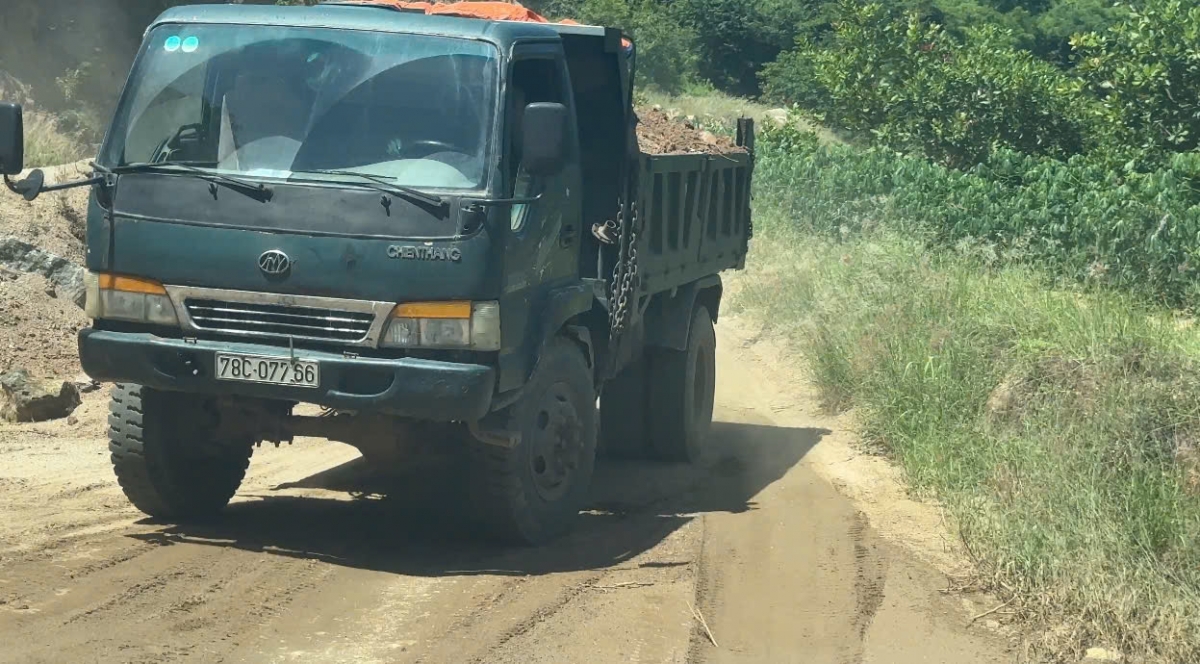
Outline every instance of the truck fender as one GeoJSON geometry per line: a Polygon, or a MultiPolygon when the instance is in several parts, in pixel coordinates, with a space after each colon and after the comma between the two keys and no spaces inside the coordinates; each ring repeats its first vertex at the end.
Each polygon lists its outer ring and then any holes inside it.
{"type": "Polygon", "coordinates": [[[567,325],[571,320],[590,311],[594,301],[594,285],[588,282],[553,289],[548,293],[542,312],[540,331],[534,365],[548,342],[561,332],[565,332],[567,336],[580,345],[584,352],[589,367],[594,367],[594,356],[590,335],[585,327],[576,325],[567,325]]]}
{"type": "Polygon", "coordinates": [[[723,292],[723,286],[719,275],[710,275],[680,287],[673,292],[662,293],[657,295],[645,313],[646,341],[647,346],[683,351],[687,348],[692,312],[697,303],[705,305],[715,324],[718,317],[720,302],[723,292]]]}
{"type": "MultiPolygon", "coordinates": [[[[575,318],[593,309],[595,286],[588,282],[554,289],[548,292],[541,311],[540,324],[537,328],[538,334],[532,344],[533,358],[520,386],[497,395],[491,406],[492,412],[499,411],[517,401],[525,389],[525,385],[535,369],[547,344],[559,334],[563,334],[581,347],[589,368],[595,369],[595,354],[590,332],[586,326],[569,324],[575,318]]],[[[476,438],[484,439],[477,433],[476,438]]]]}

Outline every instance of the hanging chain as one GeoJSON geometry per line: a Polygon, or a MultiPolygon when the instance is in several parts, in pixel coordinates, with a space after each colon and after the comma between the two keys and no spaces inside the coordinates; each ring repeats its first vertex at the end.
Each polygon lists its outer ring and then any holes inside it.
{"type": "Polygon", "coordinates": [[[623,333],[630,317],[630,301],[634,295],[638,271],[637,254],[638,224],[639,218],[636,201],[628,204],[629,214],[628,223],[622,218],[626,206],[622,203],[618,217],[618,224],[622,232],[628,234],[628,243],[621,248],[626,249],[625,256],[620,256],[614,267],[610,311],[610,339],[616,339],[623,333]]]}

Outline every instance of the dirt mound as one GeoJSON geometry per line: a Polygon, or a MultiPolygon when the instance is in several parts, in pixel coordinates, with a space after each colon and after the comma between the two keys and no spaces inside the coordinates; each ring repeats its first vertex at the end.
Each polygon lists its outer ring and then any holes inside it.
{"type": "Polygon", "coordinates": [[[73,303],[69,297],[57,293],[51,283],[39,275],[21,275],[0,269],[0,374],[22,367],[37,377],[75,378],[81,371],[78,360],[77,331],[87,326],[88,320],[83,311],[73,303]]]}
{"type": "Polygon", "coordinates": [[[640,108],[636,110],[639,120],[637,132],[640,149],[647,154],[683,154],[702,153],[725,154],[746,152],[744,148],[737,146],[731,138],[700,129],[694,123],[682,118],[673,118],[658,108],[640,108]]]}
{"type": "MultiPolygon", "coordinates": [[[[77,332],[88,324],[85,313],[72,301],[72,294],[38,274],[24,274],[0,266],[0,374],[19,368],[27,369],[35,377],[73,379],[80,373],[77,346],[77,332]]],[[[83,264],[85,250],[84,233],[88,192],[86,188],[47,194],[30,203],[7,191],[0,191],[0,239],[14,238],[77,264],[83,264]]],[[[47,170],[47,181],[58,182],[78,178],[84,170],[76,164],[47,170]]]]}

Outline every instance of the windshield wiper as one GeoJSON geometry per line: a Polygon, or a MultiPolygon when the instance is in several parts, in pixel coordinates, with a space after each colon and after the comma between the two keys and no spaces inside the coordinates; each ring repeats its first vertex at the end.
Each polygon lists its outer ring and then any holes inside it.
{"type": "Polygon", "coordinates": [[[220,183],[241,193],[269,202],[273,196],[273,189],[262,183],[257,183],[227,175],[202,169],[198,165],[214,165],[210,162],[179,162],[163,162],[159,163],[137,162],[114,167],[106,167],[93,163],[92,168],[106,175],[117,175],[146,172],[183,173],[195,176],[214,183],[220,183]]]}
{"type": "Polygon", "coordinates": [[[426,193],[410,187],[393,183],[394,177],[348,170],[331,169],[323,170],[303,171],[307,173],[348,176],[352,176],[360,178],[376,185],[376,190],[403,196],[421,203],[434,207],[439,207],[444,204],[444,200],[435,194],[426,193]]]}

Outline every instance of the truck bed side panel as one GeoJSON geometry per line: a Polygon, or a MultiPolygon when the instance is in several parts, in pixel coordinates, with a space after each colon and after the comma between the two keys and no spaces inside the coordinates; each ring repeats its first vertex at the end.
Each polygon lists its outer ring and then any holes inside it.
{"type": "Polygon", "coordinates": [[[642,159],[638,202],[642,231],[637,241],[638,265],[642,295],[664,292],[726,269],[743,269],[750,235],[750,185],[754,158],[749,154],[715,155],[645,155],[642,159]]]}

